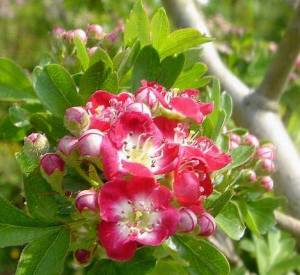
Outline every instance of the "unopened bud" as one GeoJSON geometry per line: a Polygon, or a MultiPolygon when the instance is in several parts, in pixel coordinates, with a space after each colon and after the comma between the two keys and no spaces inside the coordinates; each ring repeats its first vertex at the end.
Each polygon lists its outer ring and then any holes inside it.
{"type": "Polygon", "coordinates": [[[259,144],[259,140],[256,138],[257,137],[251,134],[247,134],[244,138],[244,142],[245,144],[255,146],[253,147],[258,148],[260,143],[259,144]]]}
{"type": "Polygon", "coordinates": [[[65,126],[73,135],[78,136],[88,129],[90,123],[90,119],[88,114],[84,108],[80,107],[72,107],[68,109],[67,109],[65,113],[64,120],[64,124],[65,126]]]}
{"type": "Polygon", "coordinates": [[[24,142],[24,151],[27,156],[38,158],[40,155],[44,154],[48,151],[49,147],[49,144],[48,140],[45,135],[38,133],[31,133],[29,136],[25,137],[24,142]]]}
{"type": "Polygon", "coordinates": [[[63,38],[65,34],[65,30],[63,28],[59,27],[55,27],[52,31],[52,34],[55,39],[59,40],[63,38]]]}
{"type": "Polygon", "coordinates": [[[245,170],[244,173],[244,179],[251,182],[255,182],[257,180],[257,176],[254,170],[252,170],[248,169],[250,170],[245,170]]]}
{"type": "Polygon", "coordinates": [[[179,221],[177,227],[178,225],[178,231],[183,232],[188,232],[193,231],[197,224],[197,217],[193,211],[187,208],[181,208],[179,211],[179,221]]]}
{"type": "Polygon", "coordinates": [[[262,180],[260,180],[262,185],[266,190],[271,192],[273,189],[274,182],[273,181],[271,177],[269,176],[265,176],[260,179],[262,180]]]}
{"type": "Polygon", "coordinates": [[[90,24],[89,26],[88,24],[87,30],[87,34],[90,39],[94,39],[99,40],[103,38],[105,34],[104,33],[103,29],[100,25],[96,24],[90,24]]]}
{"type": "Polygon", "coordinates": [[[209,236],[213,235],[216,229],[216,224],[214,219],[209,213],[205,212],[198,218],[198,223],[200,227],[200,235],[208,237],[209,236]]]}
{"type": "Polygon", "coordinates": [[[230,133],[229,138],[231,142],[234,142],[239,145],[241,142],[241,137],[239,135],[232,133],[230,133]]]}
{"type": "Polygon", "coordinates": [[[95,54],[98,49],[98,47],[94,46],[96,47],[88,48],[87,51],[90,56],[91,56],[95,54]]]}
{"type": "Polygon", "coordinates": [[[269,159],[262,159],[261,161],[260,159],[258,166],[260,171],[264,173],[268,173],[269,174],[274,172],[275,170],[275,165],[273,161],[269,159]]]}
{"type": "Polygon", "coordinates": [[[77,146],[78,140],[78,139],[72,136],[63,136],[65,137],[61,138],[58,144],[57,148],[60,154],[61,154],[66,157],[68,157],[73,153],[77,146]]]}
{"type": "Polygon", "coordinates": [[[81,29],[75,29],[73,32],[73,38],[76,39],[74,38],[78,38],[83,42],[81,43],[86,44],[88,39],[85,31],[81,29]]]}
{"type": "Polygon", "coordinates": [[[95,158],[99,157],[103,139],[103,134],[101,131],[94,129],[90,129],[92,130],[88,130],[79,138],[78,143],[78,147],[79,153],[81,157],[95,158]]]}
{"type": "Polygon", "coordinates": [[[85,190],[78,193],[75,202],[76,207],[80,213],[81,212],[84,210],[98,211],[98,193],[94,190],[85,190]]]}
{"type": "Polygon", "coordinates": [[[272,144],[266,144],[260,147],[256,150],[256,154],[259,159],[264,159],[275,160],[276,156],[275,155],[275,146],[272,144]]]}
{"type": "Polygon", "coordinates": [[[65,164],[63,160],[57,154],[53,153],[47,153],[41,157],[40,163],[40,167],[41,173],[43,176],[52,187],[55,191],[60,192],[62,191],[61,182],[65,173],[65,164]]]}
{"type": "Polygon", "coordinates": [[[230,141],[229,146],[229,148],[231,151],[239,147],[240,145],[237,143],[233,141],[230,141]]]}
{"type": "Polygon", "coordinates": [[[89,250],[83,249],[80,249],[76,250],[74,255],[79,264],[85,264],[89,262],[91,257],[91,252],[89,250]]]}

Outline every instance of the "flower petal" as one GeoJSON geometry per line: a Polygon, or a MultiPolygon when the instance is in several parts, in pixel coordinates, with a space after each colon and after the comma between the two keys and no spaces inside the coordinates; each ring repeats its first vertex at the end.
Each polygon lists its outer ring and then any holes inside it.
{"type": "Polygon", "coordinates": [[[98,234],[100,242],[105,249],[108,256],[114,260],[123,261],[129,260],[133,257],[137,247],[137,243],[134,241],[130,241],[128,237],[128,230],[125,226],[119,225],[116,223],[110,223],[102,221],[98,228],[98,234]]]}

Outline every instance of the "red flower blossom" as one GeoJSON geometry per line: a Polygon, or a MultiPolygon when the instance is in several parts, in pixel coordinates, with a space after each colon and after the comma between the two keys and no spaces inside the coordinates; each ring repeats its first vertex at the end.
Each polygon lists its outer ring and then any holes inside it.
{"type": "Polygon", "coordinates": [[[101,221],[98,232],[100,241],[110,258],[117,260],[128,260],[133,257],[138,244],[156,246],[160,244],[171,235],[175,233],[179,217],[176,209],[169,205],[172,197],[170,191],[165,187],[157,185],[153,178],[149,178],[131,177],[128,181],[121,179],[115,179],[105,184],[101,190],[99,197],[99,202],[101,221]]]}

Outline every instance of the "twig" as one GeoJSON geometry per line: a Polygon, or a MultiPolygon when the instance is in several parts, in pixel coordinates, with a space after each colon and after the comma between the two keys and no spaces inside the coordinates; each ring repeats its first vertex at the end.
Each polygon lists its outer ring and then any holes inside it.
{"type": "Polygon", "coordinates": [[[278,226],[282,229],[288,232],[299,240],[300,238],[300,220],[298,220],[292,217],[281,212],[276,210],[274,213],[278,226]]]}
{"type": "MultiPolygon", "coordinates": [[[[275,175],[275,190],[288,198],[289,206],[294,215],[300,218],[300,159],[298,153],[285,128],[273,104],[269,102],[266,98],[254,92],[228,69],[221,60],[212,42],[202,46],[201,57],[208,66],[209,72],[217,77],[220,81],[223,88],[231,94],[234,102],[234,118],[237,123],[244,127],[249,128],[251,132],[261,138],[270,140],[277,148],[277,171],[275,175]]],[[[209,34],[203,15],[200,13],[192,0],[162,0],[167,10],[177,27],[193,27],[206,34],[209,34]]]]}
{"type": "Polygon", "coordinates": [[[273,61],[270,65],[264,78],[260,86],[258,87],[257,92],[261,94],[269,99],[273,100],[278,101],[283,92],[287,82],[288,82],[289,75],[292,70],[294,66],[295,60],[299,54],[300,48],[300,2],[295,9],[295,15],[291,21],[281,42],[279,48],[275,57],[273,61]]]}

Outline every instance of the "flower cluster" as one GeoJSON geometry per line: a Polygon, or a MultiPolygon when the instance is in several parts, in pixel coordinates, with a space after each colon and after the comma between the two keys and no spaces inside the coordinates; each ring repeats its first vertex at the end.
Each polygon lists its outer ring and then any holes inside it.
{"type": "Polygon", "coordinates": [[[213,217],[203,208],[203,201],[213,192],[212,173],[224,167],[231,162],[231,157],[219,149],[211,139],[200,135],[191,129],[191,125],[200,124],[213,109],[213,104],[198,101],[199,91],[194,89],[183,90],[168,90],[154,82],[142,81],[142,85],[134,94],[126,92],[115,94],[100,90],[93,93],[85,107],[73,107],[66,110],[64,121],[66,127],[72,135],[65,136],[58,142],[57,153],[48,153],[41,157],[40,167],[45,178],[51,183],[54,176],[57,185],[59,175],[63,178],[65,165],[77,166],[81,163],[92,163],[99,172],[99,180],[94,189],[81,191],[76,198],[76,207],[81,212],[87,210],[99,213],[98,239],[110,258],[117,260],[128,260],[133,256],[138,246],[145,245],[156,246],[177,232],[191,232],[205,236],[213,234],[216,226],[213,217]]]}
{"type": "Polygon", "coordinates": [[[265,190],[269,191],[273,191],[273,181],[270,176],[275,170],[275,163],[274,163],[276,156],[276,150],[274,145],[270,143],[261,144],[257,137],[249,133],[244,136],[240,136],[236,134],[230,134],[230,149],[233,150],[237,148],[241,145],[249,145],[255,147],[255,154],[252,160],[247,164],[252,168],[251,169],[246,170],[246,174],[250,182],[258,182],[265,190]]]}

